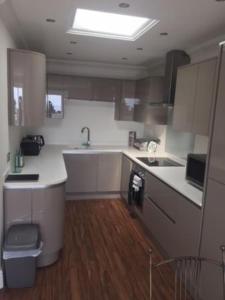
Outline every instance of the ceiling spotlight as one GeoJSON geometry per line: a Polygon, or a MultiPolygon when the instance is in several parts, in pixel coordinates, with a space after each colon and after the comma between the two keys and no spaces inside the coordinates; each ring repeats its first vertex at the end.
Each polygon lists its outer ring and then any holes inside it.
{"type": "Polygon", "coordinates": [[[130,4],[126,3],[120,3],[119,6],[121,8],[129,8],[130,6],[130,4]]]}
{"type": "Polygon", "coordinates": [[[74,44],[74,45],[78,43],[75,41],[70,41],[70,44],[74,44]]]}
{"type": "Polygon", "coordinates": [[[69,55],[72,55],[72,52],[68,52],[65,54],[69,55]]]}
{"type": "Polygon", "coordinates": [[[57,22],[56,21],[56,20],[52,18],[48,18],[47,17],[46,22],[53,23],[57,22]]]}
{"type": "Polygon", "coordinates": [[[139,51],[143,51],[143,49],[144,48],[140,47],[136,49],[139,51]]]}
{"type": "Polygon", "coordinates": [[[167,36],[169,34],[166,32],[161,32],[160,35],[163,36],[167,36]]]}

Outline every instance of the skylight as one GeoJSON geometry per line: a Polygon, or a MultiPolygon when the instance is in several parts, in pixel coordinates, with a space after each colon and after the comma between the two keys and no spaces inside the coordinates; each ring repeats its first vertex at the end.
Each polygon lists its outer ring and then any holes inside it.
{"type": "Polygon", "coordinates": [[[76,11],[72,28],[67,32],[73,34],[92,36],[107,38],[134,41],[136,40],[147,31],[157,24],[159,20],[140,17],[131,16],[111,13],[89,10],[81,9],[77,9],[76,11]]]}

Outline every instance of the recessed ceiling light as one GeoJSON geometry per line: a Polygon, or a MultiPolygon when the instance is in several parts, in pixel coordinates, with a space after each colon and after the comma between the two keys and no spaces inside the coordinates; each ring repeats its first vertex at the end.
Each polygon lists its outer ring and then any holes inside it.
{"type": "Polygon", "coordinates": [[[167,36],[169,34],[166,32],[161,32],[160,35],[163,36],[167,36]]]}
{"type": "Polygon", "coordinates": [[[136,49],[139,51],[142,51],[143,49],[144,48],[140,47],[136,49]]]}
{"type": "Polygon", "coordinates": [[[122,57],[122,60],[128,60],[128,58],[126,57],[122,57]]]}
{"type": "Polygon", "coordinates": [[[72,28],[67,33],[97,37],[135,41],[146,32],[157,24],[158,24],[159,20],[140,17],[131,16],[97,11],[81,9],[77,9],[76,11],[72,28]]]}
{"type": "Polygon", "coordinates": [[[130,6],[130,4],[123,2],[124,3],[120,3],[119,6],[121,8],[129,8],[130,6]]]}
{"type": "Polygon", "coordinates": [[[72,55],[72,52],[68,52],[65,54],[69,55],[72,55]]]}
{"type": "Polygon", "coordinates": [[[56,21],[56,20],[52,18],[48,18],[47,17],[46,22],[53,23],[57,22],[56,21]]]}
{"type": "Polygon", "coordinates": [[[75,41],[70,41],[70,44],[77,44],[77,42],[75,41]]]}

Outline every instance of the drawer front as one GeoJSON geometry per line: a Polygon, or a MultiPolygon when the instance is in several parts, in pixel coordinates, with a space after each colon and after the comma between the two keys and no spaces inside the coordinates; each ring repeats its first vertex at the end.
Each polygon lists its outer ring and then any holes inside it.
{"type": "Polygon", "coordinates": [[[178,193],[176,192],[171,188],[155,177],[148,173],[146,177],[147,178],[146,183],[146,195],[148,196],[156,203],[174,219],[175,219],[180,216],[179,215],[179,211],[178,207],[179,203],[183,202],[187,202],[187,199],[186,199],[178,193]]]}
{"type": "Polygon", "coordinates": [[[159,207],[155,205],[155,203],[150,200],[145,198],[143,209],[143,216],[142,218],[145,224],[152,234],[169,256],[172,256],[173,252],[173,246],[175,242],[174,235],[173,233],[175,229],[175,225],[173,221],[166,215],[163,212],[159,207]]]}

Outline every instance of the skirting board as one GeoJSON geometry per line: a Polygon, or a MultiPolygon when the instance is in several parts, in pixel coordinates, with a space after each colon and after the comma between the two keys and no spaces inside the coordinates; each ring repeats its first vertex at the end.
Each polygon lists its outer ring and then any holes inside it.
{"type": "Polygon", "coordinates": [[[72,201],[73,200],[90,200],[107,199],[120,199],[121,197],[121,196],[119,192],[117,193],[84,193],[66,194],[66,200],[72,201]]]}
{"type": "Polygon", "coordinates": [[[3,271],[4,270],[0,269],[0,289],[3,289],[4,287],[4,282],[3,275],[3,271]]]}

